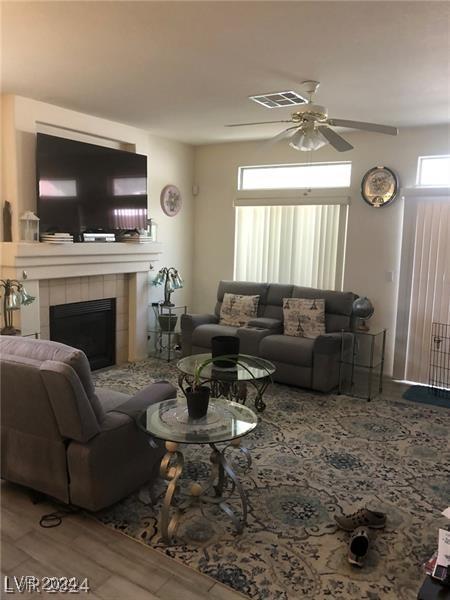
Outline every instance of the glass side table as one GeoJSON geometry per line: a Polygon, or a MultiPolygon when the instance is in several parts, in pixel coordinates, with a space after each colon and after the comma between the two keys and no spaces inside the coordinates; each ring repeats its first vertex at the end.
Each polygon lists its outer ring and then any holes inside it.
{"type": "Polygon", "coordinates": [[[353,330],[349,332],[342,331],[341,354],[339,373],[339,392],[354,397],[365,399],[369,401],[382,393],[382,383],[384,366],[386,335],[387,329],[374,329],[369,331],[361,330],[353,330]]]}
{"type": "MultiPolygon", "coordinates": [[[[257,412],[263,412],[266,407],[263,398],[264,393],[271,382],[276,369],[275,365],[268,360],[248,355],[241,354],[238,365],[234,368],[217,368],[211,363],[202,369],[201,381],[211,387],[211,394],[213,398],[224,397],[231,401],[239,402],[245,404],[247,397],[247,384],[252,386],[256,392],[254,401],[257,412]]],[[[185,393],[185,388],[191,385],[194,377],[195,369],[204,361],[211,358],[211,354],[206,353],[187,356],[178,361],[177,366],[180,373],[178,379],[179,386],[185,393]]]]}
{"type": "Polygon", "coordinates": [[[248,470],[251,466],[251,458],[249,450],[240,443],[241,439],[256,428],[258,424],[258,418],[252,410],[240,404],[221,399],[210,400],[207,416],[196,420],[189,417],[185,399],[176,398],[155,403],[139,414],[136,419],[137,425],[151,437],[165,441],[166,453],[160,464],[160,474],[168,483],[160,514],[160,531],[164,541],[169,544],[175,536],[181,516],[191,505],[200,504],[202,515],[206,518],[203,506],[220,509],[232,520],[238,534],[242,532],[247,522],[248,502],[246,493],[239,478],[234,469],[229,455],[233,450],[242,453],[246,459],[248,470]],[[180,444],[195,444],[203,446],[208,453],[210,461],[210,474],[205,483],[193,482],[187,494],[181,495],[179,479],[183,471],[184,459],[180,444]],[[237,501],[240,505],[240,515],[236,510],[237,501]],[[225,444],[221,449],[216,444],[225,444]]]}
{"type": "Polygon", "coordinates": [[[177,353],[177,346],[179,348],[181,315],[187,313],[187,305],[177,306],[167,306],[161,303],[155,303],[151,305],[153,313],[152,325],[148,332],[151,346],[150,350],[150,354],[159,358],[170,361],[179,356],[177,353]]]}

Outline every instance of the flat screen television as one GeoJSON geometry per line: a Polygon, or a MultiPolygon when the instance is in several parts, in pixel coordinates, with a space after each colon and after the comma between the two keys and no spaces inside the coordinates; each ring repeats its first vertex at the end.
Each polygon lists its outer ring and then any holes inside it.
{"type": "Polygon", "coordinates": [[[40,232],[67,232],[75,235],[89,231],[118,232],[135,228],[145,229],[147,221],[147,157],[143,155],[49,135],[37,133],[37,207],[40,220],[40,232]]]}

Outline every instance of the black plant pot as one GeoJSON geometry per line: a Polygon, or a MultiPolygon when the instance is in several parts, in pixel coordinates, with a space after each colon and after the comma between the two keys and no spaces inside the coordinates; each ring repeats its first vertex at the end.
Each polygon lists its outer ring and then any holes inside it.
{"type": "Polygon", "coordinates": [[[199,419],[204,417],[207,413],[209,402],[210,392],[210,388],[206,386],[202,386],[194,390],[190,387],[187,388],[185,393],[187,401],[187,406],[189,417],[195,419],[199,419]]]}
{"type": "Polygon", "coordinates": [[[239,354],[240,344],[240,339],[236,336],[215,336],[211,338],[211,350],[214,366],[220,368],[228,368],[236,366],[237,356],[239,354]],[[230,358],[220,360],[220,357],[227,355],[236,355],[236,359],[230,358]]]}
{"type": "Polygon", "coordinates": [[[162,331],[167,332],[173,332],[175,328],[177,323],[178,317],[177,315],[159,315],[158,318],[159,324],[162,331]]]}

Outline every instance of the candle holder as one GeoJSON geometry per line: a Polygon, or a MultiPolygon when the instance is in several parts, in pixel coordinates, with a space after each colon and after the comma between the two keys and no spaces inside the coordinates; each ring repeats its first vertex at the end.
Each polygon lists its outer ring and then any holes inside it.
{"type": "Polygon", "coordinates": [[[21,241],[30,242],[39,242],[39,223],[40,219],[31,211],[26,211],[20,218],[20,231],[21,241]]]}

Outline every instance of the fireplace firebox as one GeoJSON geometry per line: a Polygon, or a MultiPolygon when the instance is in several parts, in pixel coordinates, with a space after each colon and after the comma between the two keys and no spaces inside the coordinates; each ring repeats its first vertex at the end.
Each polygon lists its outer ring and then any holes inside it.
{"type": "Polygon", "coordinates": [[[116,298],[103,299],[50,306],[50,339],[82,350],[87,356],[92,370],[114,365],[116,361],[116,338],[115,334],[116,326],[116,298]]]}

